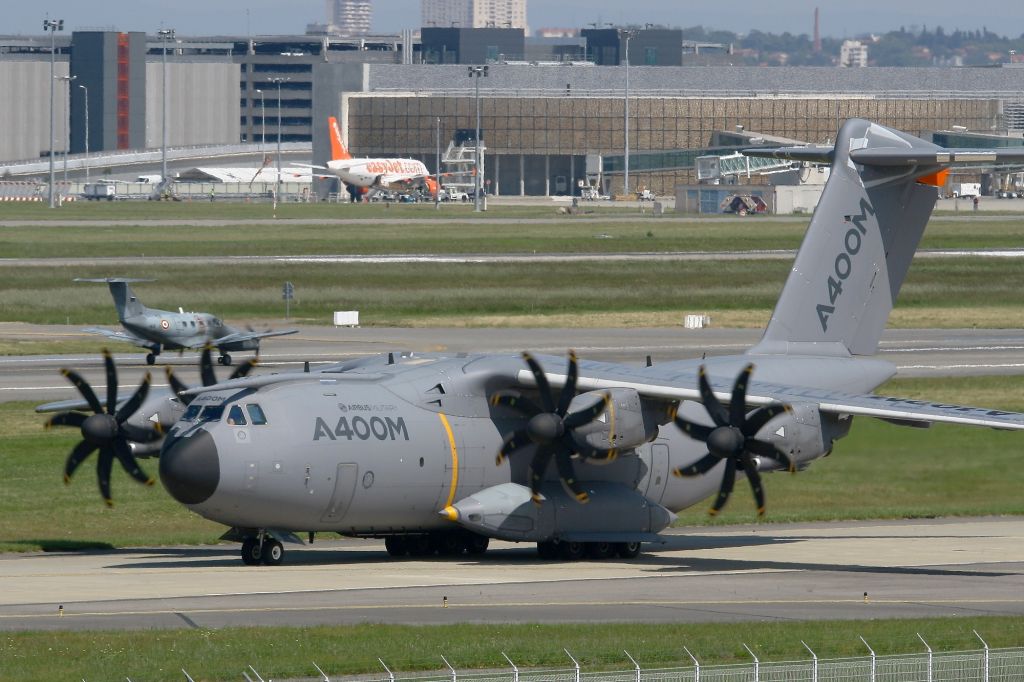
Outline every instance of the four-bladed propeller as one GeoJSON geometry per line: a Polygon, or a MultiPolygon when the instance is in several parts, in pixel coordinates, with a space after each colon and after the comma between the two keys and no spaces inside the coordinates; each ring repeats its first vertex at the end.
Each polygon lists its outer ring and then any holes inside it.
{"type": "Polygon", "coordinates": [[[154,479],[145,474],[134,457],[129,442],[144,443],[154,442],[162,437],[162,430],[158,422],[151,430],[134,426],[126,422],[145,400],[149,391],[151,378],[148,371],[135,393],[118,409],[117,404],[117,372],[110,352],[104,348],[103,353],[107,381],[106,406],[102,404],[89,384],[76,372],[66,369],[61,372],[76,387],[92,411],[92,416],[76,411],[58,413],[46,422],[46,427],[61,426],[72,426],[80,429],[83,439],[73,448],[66,461],[64,471],[64,480],[67,485],[78,467],[89,455],[98,450],[97,473],[101,495],[108,506],[112,505],[110,478],[113,462],[115,458],[135,481],[148,485],[153,485],[154,479]]]}
{"type": "Polygon", "coordinates": [[[704,474],[724,459],[726,465],[718,494],[710,510],[711,515],[717,514],[725,505],[733,489],[737,470],[744,471],[752,489],[759,517],[765,513],[765,497],[755,456],[776,460],[793,472],[796,466],[789,457],[772,443],[754,438],[758,431],[773,418],[791,409],[778,401],[759,407],[747,416],[746,409],[746,389],[754,365],[748,364],[741,372],[735,381],[728,409],[720,403],[709,385],[704,366],[699,369],[699,388],[702,402],[715,426],[711,427],[691,422],[676,414],[674,420],[678,427],[688,435],[707,444],[708,454],[689,466],[677,468],[672,473],[677,476],[688,477],[704,474]]]}
{"type": "MultiPolygon", "coordinates": [[[[212,347],[208,345],[203,349],[200,359],[200,374],[203,387],[218,383],[213,367],[212,356],[212,347]]],[[[185,405],[189,405],[195,396],[183,393],[190,388],[175,376],[170,366],[165,366],[165,372],[172,390],[185,405]]],[[[230,375],[229,380],[247,376],[259,361],[254,358],[239,365],[230,375]]]]}
{"type": "Polygon", "coordinates": [[[576,392],[578,368],[576,354],[570,350],[567,378],[556,401],[542,368],[529,353],[523,353],[523,358],[533,374],[541,401],[540,405],[518,392],[510,390],[499,391],[492,396],[491,405],[509,407],[529,420],[525,427],[510,434],[506,437],[496,457],[496,464],[501,465],[507,456],[529,445],[534,445],[534,455],[529,466],[530,486],[534,502],[539,504],[543,499],[539,492],[549,462],[554,459],[560,479],[580,503],[587,503],[589,495],[578,483],[571,458],[575,455],[585,458],[609,461],[617,455],[617,449],[603,449],[579,444],[573,436],[574,430],[591,422],[607,409],[610,398],[606,393],[592,405],[572,413],[567,412],[576,392]]]}

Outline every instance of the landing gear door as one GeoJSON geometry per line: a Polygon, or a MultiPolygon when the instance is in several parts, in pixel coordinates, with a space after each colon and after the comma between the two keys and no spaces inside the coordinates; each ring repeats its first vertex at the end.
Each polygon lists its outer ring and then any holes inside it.
{"type": "Polygon", "coordinates": [[[354,463],[339,463],[337,466],[334,489],[326,510],[320,520],[325,523],[337,523],[344,517],[352,501],[358,474],[358,465],[354,463]]]}
{"type": "Polygon", "coordinates": [[[645,496],[653,502],[660,504],[666,486],[668,474],[669,452],[668,445],[661,443],[653,443],[650,449],[650,457],[645,496]]]}

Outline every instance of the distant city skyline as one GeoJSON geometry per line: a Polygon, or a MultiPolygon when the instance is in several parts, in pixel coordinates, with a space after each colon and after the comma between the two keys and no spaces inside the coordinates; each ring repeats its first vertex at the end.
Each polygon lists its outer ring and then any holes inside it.
{"type": "MultiPolygon", "coordinates": [[[[973,5],[957,0],[906,0],[897,4],[889,0],[860,0],[853,4],[832,0],[808,3],[803,0],[734,0],[726,6],[681,2],[677,0],[641,0],[627,4],[619,0],[559,0],[555,2],[528,1],[528,22],[531,29],[554,27],[580,28],[592,24],[662,24],[679,27],[701,26],[744,34],[752,30],[776,33],[812,34],[814,5],[820,7],[822,36],[839,38],[916,27],[973,30],[986,29],[1014,39],[1024,34],[1024,13],[992,5],[973,5]]],[[[53,0],[36,5],[13,0],[7,4],[0,32],[7,34],[41,35],[44,16],[65,19],[66,30],[105,29],[153,32],[161,27],[172,27],[184,35],[302,34],[307,24],[326,21],[324,0],[219,0],[178,0],[168,3],[145,0],[105,0],[88,4],[75,0],[53,0]]],[[[394,33],[406,28],[419,28],[421,0],[373,0],[371,29],[375,32],[394,33]]]]}

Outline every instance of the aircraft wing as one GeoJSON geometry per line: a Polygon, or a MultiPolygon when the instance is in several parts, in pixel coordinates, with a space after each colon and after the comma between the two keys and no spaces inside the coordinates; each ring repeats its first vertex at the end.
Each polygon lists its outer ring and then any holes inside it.
{"type": "MultiPolygon", "coordinates": [[[[908,166],[996,164],[1024,162],[1024,148],[962,149],[937,147],[915,148],[900,146],[896,147],[869,147],[851,150],[848,155],[853,162],[869,166],[888,167],[908,166]]],[[[831,163],[834,156],[834,148],[830,146],[805,146],[803,147],[759,148],[746,149],[742,151],[745,156],[778,158],[817,163],[831,163]]]]}
{"type": "Polygon", "coordinates": [[[94,328],[85,328],[80,331],[93,334],[101,335],[111,340],[131,343],[137,346],[149,348],[153,343],[132,334],[122,330],[114,330],[92,327],[94,328]]]}
{"type": "MultiPolygon", "coordinates": [[[[918,425],[924,423],[947,423],[978,426],[1009,430],[1024,430],[1024,413],[1020,413],[886,396],[875,394],[857,394],[838,391],[766,382],[750,381],[746,399],[749,406],[761,406],[772,402],[816,404],[821,412],[839,415],[863,416],[918,425]]],[[[670,372],[648,368],[636,369],[608,363],[581,362],[577,390],[586,391],[616,388],[632,388],[644,397],[659,400],[688,400],[700,402],[697,373],[693,370],[670,372]]],[[[731,397],[731,383],[709,377],[709,382],[716,396],[726,405],[731,397]]],[[[519,372],[517,380],[522,386],[536,387],[536,382],[531,372],[525,369],[519,372]]],[[[566,383],[566,375],[545,373],[550,385],[560,387],[566,383]]]]}
{"type": "Polygon", "coordinates": [[[216,346],[270,337],[281,336],[298,333],[298,329],[272,330],[261,332],[253,331],[235,332],[211,341],[212,345],[216,346]]]}

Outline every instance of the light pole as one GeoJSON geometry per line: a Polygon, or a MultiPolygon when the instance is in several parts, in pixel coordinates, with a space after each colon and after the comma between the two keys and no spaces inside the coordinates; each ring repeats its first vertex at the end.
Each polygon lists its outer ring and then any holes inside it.
{"type": "Polygon", "coordinates": [[[86,183],[89,183],[90,179],[89,139],[89,109],[88,90],[87,86],[79,84],[78,87],[82,89],[84,93],[85,132],[84,136],[85,158],[86,183]]]}
{"type": "Polygon", "coordinates": [[[264,93],[262,89],[258,89],[255,91],[259,94],[261,101],[261,153],[265,153],[265,104],[264,93]]]}
{"type": "Polygon", "coordinates": [[[162,103],[161,176],[160,185],[161,189],[167,185],[167,73],[166,69],[167,63],[167,41],[175,38],[175,29],[161,29],[157,32],[162,44],[162,103]]]}
{"type": "Polygon", "coordinates": [[[629,45],[630,39],[636,35],[636,32],[631,30],[623,30],[622,34],[625,40],[625,84],[624,109],[624,195],[629,196],[629,45]]]}
{"type": "Polygon", "coordinates": [[[54,139],[55,117],[54,103],[55,31],[63,31],[64,19],[52,19],[46,18],[43,22],[44,31],[49,31],[51,36],[50,65],[50,126],[48,202],[50,208],[55,208],[55,196],[54,192],[55,176],[54,161],[53,157],[55,144],[54,139]]]}
{"type": "Polygon", "coordinates": [[[66,192],[68,179],[68,159],[67,159],[69,143],[68,134],[68,120],[70,116],[71,82],[78,78],[75,76],[60,76],[56,77],[67,84],[67,94],[64,121],[63,144],[64,148],[63,157],[63,183],[66,185],[64,189],[66,192]]]}
{"type": "Polygon", "coordinates": [[[274,207],[276,212],[276,204],[280,195],[281,187],[281,127],[282,123],[281,110],[281,84],[290,80],[290,78],[275,77],[269,80],[277,85],[277,145],[276,154],[277,174],[274,199],[274,207]]]}
{"type": "Polygon", "coordinates": [[[439,209],[440,205],[440,117],[436,117],[436,133],[435,137],[436,145],[435,168],[435,209],[439,209]]]}
{"type": "Polygon", "coordinates": [[[483,150],[481,136],[481,119],[479,90],[480,78],[488,76],[488,66],[468,66],[468,76],[475,79],[475,96],[476,116],[475,143],[474,206],[475,212],[481,212],[483,208],[482,186],[483,164],[483,150]]]}

